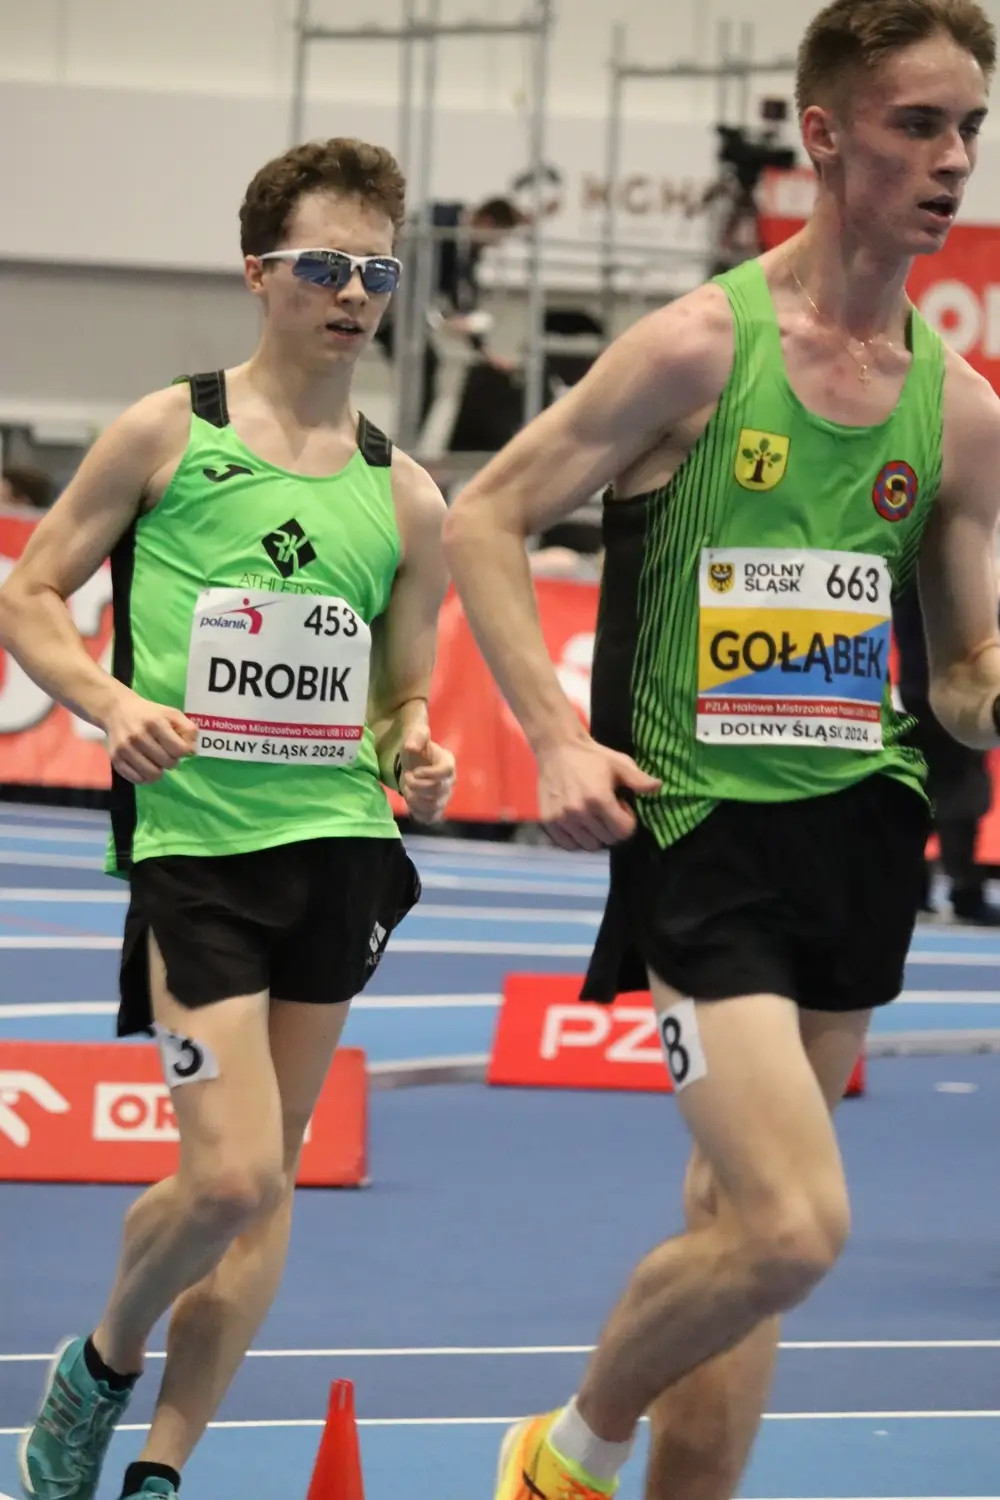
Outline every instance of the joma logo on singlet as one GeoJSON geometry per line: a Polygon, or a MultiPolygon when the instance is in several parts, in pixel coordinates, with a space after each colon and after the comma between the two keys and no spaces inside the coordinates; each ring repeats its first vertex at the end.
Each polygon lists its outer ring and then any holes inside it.
{"type": "Polygon", "coordinates": [[[298,521],[292,519],[262,539],[262,544],[282,577],[287,578],[314,560],[317,554],[298,521]]]}

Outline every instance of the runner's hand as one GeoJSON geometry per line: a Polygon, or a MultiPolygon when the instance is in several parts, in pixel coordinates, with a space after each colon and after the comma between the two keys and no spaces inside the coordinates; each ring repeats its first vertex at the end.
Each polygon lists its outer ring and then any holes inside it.
{"type": "Polygon", "coordinates": [[[427,725],[420,725],[410,730],[404,742],[399,759],[400,769],[398,779],[399,790],[407,804],[411,816],[417,821],[428,824],[441,820],[455,784],[455,759],[451,752],[432,741],[427,725]]]}
{"type": "Polygon", "coordinates": [[[539,806],[541,820],[555,844],[564,849],[593,851],[626,840],[636,829],[635,814],[618,795],[619,787],[639,795],[656,793],[662,782],[642,771],[630,757],[588,739],[562,745],[539,756],[539,806]]]}
{"type": "Polygon", "coordinates": [[[178,709],[151,702],[127,689],[119,698],[104,724],[112,766],[121,776],[134,784],[146,784],[158,781],[165,771],[174,769],[183,758],[194,753],[197,741],[197,726],[178,709]]]}

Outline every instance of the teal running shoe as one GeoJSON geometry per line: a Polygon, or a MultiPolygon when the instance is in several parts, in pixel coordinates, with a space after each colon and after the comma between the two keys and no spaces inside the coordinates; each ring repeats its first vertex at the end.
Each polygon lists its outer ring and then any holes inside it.
{"type": "Polygon", "coordinates": [[[151,1477],[145,1480],[140,1490],[131,1494],[127,1500],[144,1500],[144,1497],[156,1497],[156,1500],[179,1500],[179,1494],[169,1480],[151,1477]]]}
{"type": "Polygon", "coordinates": [[[85,1338],[70,1340],[59,1349],[52,1363],[39,1415],[21,1442],[18,1455],[22,1488],[27,1500],[94,1500],[102,1466],[113,1432],[129,1404],[132,1390],[116,1391],[90,1375],[84,1356],[85,1338]]]}

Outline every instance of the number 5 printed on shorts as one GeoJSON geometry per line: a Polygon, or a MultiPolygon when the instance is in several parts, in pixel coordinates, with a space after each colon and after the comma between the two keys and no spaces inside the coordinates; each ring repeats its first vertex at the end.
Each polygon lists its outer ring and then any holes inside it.
{"type": "Polygon", "coordinates": [[[707,1065],[700,1037],[695,1003],[689,999],[683,999],[658,1016],[658,1027],[667,1065],[675,1091],[679,1092],[689,1085],[707,1076],[707,1065]]]}

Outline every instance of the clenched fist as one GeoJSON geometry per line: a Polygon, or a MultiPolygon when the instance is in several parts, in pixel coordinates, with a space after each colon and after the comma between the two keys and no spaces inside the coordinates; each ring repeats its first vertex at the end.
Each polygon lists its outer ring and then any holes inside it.
{"type": "Polygon", "coordinates": [[[432,741],[427,725],[420,725],[410,730],[404,741],[397,763],[397,783],[412,817],[419,822],[431,824],[441,820],[455,784],[455,759],[451,752],[432,741]]]}
{"type": "Polygon", "coordinates": [[[149,784],[159,780],[164,772],[175,768],[183,758],[196,752],[197,726],[179,710],[149,701],[127,689],[117,701],[104,723],[112,765],[121,776],[134,784],[149,784]]]}

